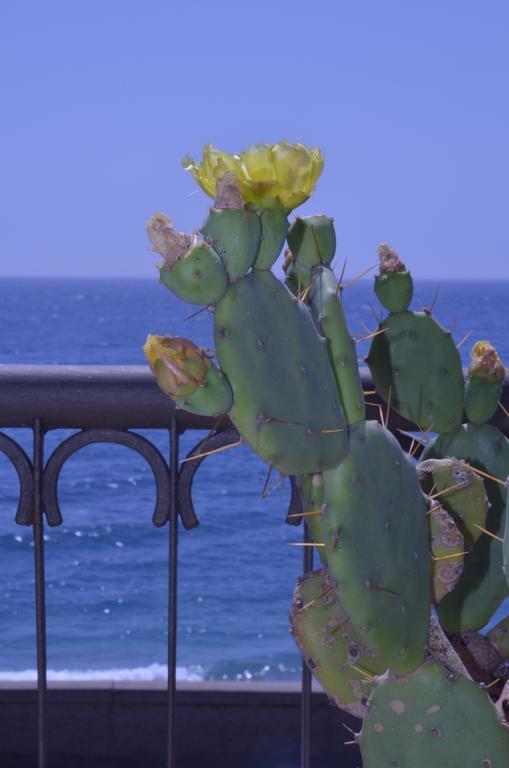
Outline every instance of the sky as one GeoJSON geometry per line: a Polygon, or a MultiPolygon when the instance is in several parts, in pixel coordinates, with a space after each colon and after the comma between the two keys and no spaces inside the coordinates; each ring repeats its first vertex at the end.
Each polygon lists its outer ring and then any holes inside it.
{"type": "Polygon", "coordinates": [[[416,277],[509,279],[509,3],[505,0],[254,0],[249,3],[224,0],[18,0],[0,3],[0,276],[79,276],[156,277],[155,258],[146,245],[145,222],[156,209],[167,212],[179,230],[190,231],[201,225],[211,203],[180,164],[186,152],[198,159],[206,142],[235,153],[256,142],[299,141],[320,147],[325,157],[325,169],[312,198],[297,211],[302,215],[322,212],[335,217],[339,259],[347,258],[349,274],[376,263],[376,246],[383,241],[391,242],[416,277]]]}

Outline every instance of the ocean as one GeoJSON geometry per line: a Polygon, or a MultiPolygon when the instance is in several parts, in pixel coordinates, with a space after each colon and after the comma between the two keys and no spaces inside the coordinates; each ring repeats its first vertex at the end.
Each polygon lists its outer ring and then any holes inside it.
{"type": "MultiPolygon", "coordinates": [[[[167,595],[167,529],[155,529],[151,523],[155,494],[151,472],[141,458],[121,446],[90,446],[69,460],[61,475],[59,490],[64,522],[59,528],[45,529],[49,679],[113,679],[152,680],[165,678],[167,595]]],[[[201,525],[192,531],[181,531],[179,558],[178,678],[188,680],[293,680],[300,676],[300,658],[289,632],[288,613],[293,586],[301,570],[302,550],[287,545],[301,538],[300,530],[284,523],[290,488],[278,483],[267,499],[260,498],[267,468],[245,446],[207,458],[196,476],[194,498],[201,525]]],[[[203,347],[212,347],[212,319],[206,311],[189,318],[197,309],[181,303],[154,280],[108,279],[1,279],[0,284],[0,363],[89,364],[144,364],[142,347],[148,333],[185,335],[203,347]]],[[[0,680],[24,680],[36,677],[32,530],[14,525],[18,493],[17,476],[5,457],[0,453],[0,680]]],[[[507,364],[509,360],[509,281],[417,281],[413,308],[434,305],[434,316],[452,331],[457,342],[472,330],[472,337],[462,348],[464,364],[468,364],[468,351],[475,339],[491,339],[507,364]]],[[[371,278],[352,284],[343,294],[352,332],[376,327],[377,302],[373,295],[371,278]]],[[[58,431],[47,436],[46,456],[69,432],[58,431]]],[[[200,440],[201,433],[195,432],[182,436],[182,454],[200,440]]],[[[144,432],[163,452],[167,450],[167,434],[144,432]]],[[[9,431],[30,452],[31,436],[27,430],[9,431]]]]}

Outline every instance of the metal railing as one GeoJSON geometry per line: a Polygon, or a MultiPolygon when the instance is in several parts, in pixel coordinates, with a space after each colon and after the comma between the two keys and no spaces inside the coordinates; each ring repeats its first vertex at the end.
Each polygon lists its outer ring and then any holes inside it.
{"type": "MultiPolygon", "coordinates": [[[[153,522],[158,527],[168,526],[168,615],[167,748],[166,767],[175,768],[175,721],[178,552],[179,518],[185,530],[199,525],[192,499],[193,477],[204,458],[179,465],[179,436],[187,430],[208,430],[207,434],[187,456],[195,456],[238,441],[239,435],[227,418],[221,420],[199,417],[175,408],[171,400],[160,391],[148,369],[142,366],[59,366],[9,365],[0,367],[0,428],[31,428],[33,435],[33,449],[31,458],[13,438],[0,432],[0,450],[12,463],[19,477],[20,489],[16,523],[33,528],[34,550],[37,662],[37,768],[47,768],[47,677],[44,525],[57,526],[63,522],[58,499],[58,477],[66,461],[84,446],[94,443],[110,443],[123,445],[137,452],[147,461],[153,472],[156,489],[156,500],[153,522]],[[146,438],[131,430],[164,429],[169,433],[169,454],[167,458],[146,438]],[[79,430],[58,445],[48,459],[44,460],[45,436],[49,431],[62,428],[79,430]]],[[[310,768],[311,674],[303,663],[301,703],[300,768],[310,768]]],[[[391,412],[390,428],[405,447],[411,438],[401,431],[416,430],[414,426],[391,412]]],[[[371,395],[368,418],[379,418],[381,401],[371,395]]],[[[304,547],[303,572],[312,569],[313,555],[311,547],[304,547]]],[[[299,511],[299,499],[293,481],[289,514],[299,511]]],[[[509,420],[501,410],[494,421],[507,435],[509,420]]],[[[367,370],[362,370],[363,388],[372,390],[372,383],[367,370]]],[[[505,382],[503,405],[509,409],[509,381],[505,382]]],[[[304,525],[304,541],[309,540],[307,526],[304,525]]],[[[286,521],[295,525],[295,517],[286,521]]]]}

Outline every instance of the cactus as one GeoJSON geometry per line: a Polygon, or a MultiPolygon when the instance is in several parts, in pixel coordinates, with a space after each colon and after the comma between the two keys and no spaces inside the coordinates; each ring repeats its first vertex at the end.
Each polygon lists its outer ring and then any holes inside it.
{"type": "Polygon", "coordinates": [[[306,574],[296,585],[290,613],[293,634],[307,664],[336,705],[365,720],[354,742],[360,744],[364,767],[418,768],[429,765],[493,768],[507,764],[509,735],[501,722],[505,713],[471,678],[502,687],[507,676],[507,618],[485,638],[476,633],[508,593],[509,533],[505,533],[509,443],[496,428],[486,424],[500,400],[504,368],[488,341],[476,344],[465,391],[459,355],[451,336],[427,311],[411,312],[412,276],[391,246],[380,246],[380,274],[375,277],[375,293],[389,313],[374,336],[367,359],[378,391],[391,407],[423,430],[438,431],[417,465],[383,424],[367,420],[355,343],[348,329],[342,303],[342,286],[331,269],[337,241],[332,219],[323,215],[299,217],[289,226],[288,213],[310,197],[324,164],[320,151],[286,143],[257,145],[235,156],[207,146],[200,164],[186,157],[184,165],[214,202],[204,226],[192,235],[176,232],[165,214],[156,214],[147,225],[152,248],[161,254],[161,282],[180,298],[213,309],[217,365],[187,339],[150,336],[144,351],[160,386],[182,408],[205,415],[228,414],[241,436],[270,466],[295,477],[304,517],[319,551],[323,569],[306,574]],[[271,270],[287,239],[284,286],[271,270]],[[470,423],[461,425],[464,403],[470,423]],[[430,613],[433,601],[440,623],[430,613]]]}

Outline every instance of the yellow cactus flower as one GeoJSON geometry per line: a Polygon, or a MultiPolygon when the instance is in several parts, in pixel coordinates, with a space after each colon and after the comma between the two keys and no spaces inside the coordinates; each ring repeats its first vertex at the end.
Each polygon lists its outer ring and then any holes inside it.
{"type": "Polygon", "coordinates": [[[323,156],[318,148],[309,149],[302,143],[292,144],[284,140],[276,144],[255,144],[239,155],[231,155],[216,149],[210,145],[205,145],[202,163],[196,163],[187,156],[183,162],[184,167],[191,172],[196,181],[207,194],[215,199],[216,193],[216,185],[225,173],[231,172],[235,175],[244,203],[261,208],[270,208],[283,207],[287,213],[306,201],[312,193],[323,168],[323,156]]]}

